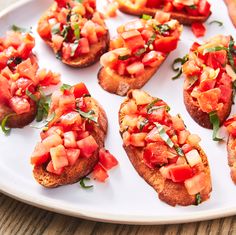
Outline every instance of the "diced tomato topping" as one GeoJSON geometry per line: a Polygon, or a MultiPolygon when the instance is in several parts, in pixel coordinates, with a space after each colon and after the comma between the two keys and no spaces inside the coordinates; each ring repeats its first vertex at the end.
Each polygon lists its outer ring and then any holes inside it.
{"type": "Polygon", "coordinates": [[[121,36],[124,40],[125,44],[126,47],[133,51],[133,50],[141,48],[143,48],[145,44],[145,42],[142,37],[139,31],[135,30],[130,31],[126,32],[125,32],[121,34],[121,36]]]}
{"type": "Polygon", "coordinates": [[[37,166],[42,164],[48,161],[50,157],[49,152],[42,143],[38,143],[35,148],[34,151],[31,156],[31,163],[32,165],[36,165],[37,166]]]}
{"type": "Polygon", "coordinates": [[[49,151],[52,147],[55,147],[62,144],[63,142],[62,138],[56,133],[52,133],[54,134],[50,135],[43,140],[42,142],[43,146],[47,149],[48,153],[49,151]]]}
{"type": "Polygon", "coordinates": [[[78,149],[66,149],[66,153],[68,161],[70,166],[73,166],[76,162],[80,155],[80,150],[78,149]]]}
{"type": "Polygon", "coordinates": [[[205,26],[201,23],[199,22],[195,22],[197,23],[192,23],[191,27],[192,31],[196,37],[201,37],[205,35],[206,30],[205,26]]]}
{"type": "Polygon", "coordinates": [[[155,50],[165,53],[168,53],[176,49],[177,47],[178,42],[178,38],[177,38],[173,36],[168,36],[170,37],[163,37],[155,40],[154,44],[155,50]]]}
{"type": "Polygon", "coordinates": [[[186,165],[176,165],[178,166],[173,166],[170,170],[170,175],[173,182],[183,182],[188,179],[192,177],[193,176],[193,172],[190,166],[186,165]]]}
{"type": "Polygon", "coordinates": [[[223,85],[220,85],[219,88],[221,92],[220,99],[219,97],[219,102],[228,103],[232,98],[232,92],[233,92],[231,87],[223,85]]]}
{"type": "Polygon", "coordinates": [[[90,95],[90,94],[85,84],[83,83],[79,83],[74,86],[73,87],[73,93],[75,97],[75,98],[79,98],[84,96],[85,95],[90,95]]]}
{"type": "Polygon", "coordinates": [[[170,20],[170,14],[165,12],[159,11],[157,11],[155,15],[155,19],[160,23],[162,24],[165,23],[170,20]]]}
{"type": "Polygon", "coordinates": [[[226,50],[220,50],[222,51],[211,52],[207,54],[208,58],[207,56],[206,65],[207,65],[214,69],[221,68],[225,66],[227,62],[227,54],[226,50]]]}
{"type": "Polygon", "coordinates": [[[58,175],[61,175],[63,172],[64,168],[62,168],[55,170],[53,164],[53,163],[54,162],[50,161],[47,166],[46,169],[48,172],[58,175]]]}
{"type": "Polygon", "coordinates": [[[101,166],[102,165],[98,163],[94,168],[93,173],[92,171],[93,177],[94,179],[99,181],[100,182],[105,182],[105,180],[109,177],[106,170],[101,166]]]}
{"type": "Polygon", "coordinates": [[[64,135],[64,146],[67,148],[76,148],[77,146],[76,137],[76,133],[72,131],[68,131],[70,132],[65,132],[64,135]]]}
{"type": "Polygon", "coordinates": [[[88,39],[86,38],[81,38],[79,41],[79,42],[78,46],[76,50],[75,57],[78,53],[78,55],[81,54],[86,54],[90,52],[90,48],[88,39]]]}
{"type": "Polygon", "coordinates": [[[37,30],[40,36],[45,39],[50,38],[51,34],[51,29],[50,24],[46,21],[40,21],[38,25],[38,26],[37,30]]]}
{"type": "Polygon", "coordinates": [[[137,147],[141,147],[145,146],[145,139],[147,134],[145,133],[133,133],[135,134],[131,134],[130,139],[130,144],[137,147]]]}
{"type": "Polygon", "coordinates": [[[210,13],[210,7],[211,7],[209,2],[206,0],[199,0],[198,10],[201,15],[208,16],[210,13]]]}
{"type": "Polygon", "coordinates": [[[9,103],[12,110],[16,113],[20,115],[21,114],[30,112],[30,104],[26,98],[18,97],[19,96],[14,96],[10,99],[9,103]]]}
{"type": "Polygon", "coordinates": [[[138,19],[138,20],[131,21],[125,24],[124,27],[125,31],[138,30],[144,29],[142,28],[144,27],[142,22],[140,22],[142,21],[138,19]]]}
{"type": "Polygon", "coordinates": [[[52,160],[53,168],[56,170],[58,170],[62,168],[63,167],[68,166],[69,163],[67,157],[66,151],[64,146],[63,145],[59,145],[56,147],[50,148],[50,155],[52,160]]]}
{"type": "Polygon", "coordinates": [[[76,123],[78,125],[79,125],[83,122],[82,121],[80,114],[77,112],[74,111],[70,112],[61,116],[60,119],[60,124],[64,126],[72,125],[76,123]]]}
{"type": "Polygon", "coordinates": [[[144,67],[143,63],[139,62],[135,62],[131,64],[126,68],[129,74],[139,76],[137,75],[141,75],[144,71],[144,67]]]}
{"type": "Polygon", "coordinates": [[[162,2],[162,0],[147,0],[146,6],[149,8],[159,8],[161,6],[162,2]]]}
{"type": "Polygon", "coordinates": [[[201,81],[199,85],[199,91],[203,92],[209,90],[210,90],[214,88],[216,83],[216,79],[206,79],[202,81],[201,81]]]}
{"type": "Polygon", "coordinates": [[[1,102],[5,103],[11,98],[10,87],[10,86],[7,79],[1,75],[0,76],[0,95],[1,93],[0,100],[1,102]]]}
{"type": "Polygon", "coordinates": [[[83,156],[88,158],[89,157],[97,150],[99,146],[98,145],[96,141],[93,137],[94,136],[90,135],[89,136],[85,138],[78,141],[77,140],[77,144],[79,148],[80,149],[83,156]]]}
{"type": "Polygon", "coordinates": [[[105,169],[109,170],[115,166],[118,165],[118,162],[116,158],[107,150],[103,148],[101,150],[100,148],[99,155],[99,161],[105,169]]]}
{"type": "Polygon", "coordinates": [[[194,148],[189,144],[185,144],[181,147],[184,153],[185,154],[192,150],[194,148]]]}
{"type": "Polygon", "coordinates": [[[59,51],[61,49],[64,39],[63,37],[57,34],[53,34],[55,35],[52,35],[52,39],[53,47],[56,51],[59,51]]]}

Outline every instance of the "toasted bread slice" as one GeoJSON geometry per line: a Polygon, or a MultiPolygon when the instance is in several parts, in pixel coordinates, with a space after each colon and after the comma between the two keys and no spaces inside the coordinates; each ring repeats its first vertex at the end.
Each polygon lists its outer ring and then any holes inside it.
{"type": "MultiPolygon", "coordinates": [[[[178,183],[174,182],[170,179],[164,178],[160,171],[160,167],[151,168],[146,164],[143,156],[144,152],[144,147],[136,147],[132,145],[127,146],[124,142],[123,146],[131,162],[138,173],[147,183],[157,191],[160,200],[161,200],[172,206],[180,205],[183,206],[196,205],[196,199],[195,195],[190,195],[187,190],[183,183],[178,183]]],[[[209,166],[208,162],[207,157],[204,152],[198,144],[193,145],[193,147],[198,150],[202,163],[202,171],[205,175],[205,188],[199,192],[202,202],[207,200],[210,196],[211,189],[211,179],[209,166]]],[[[132,97],[131,90],[128,94],[128,98],[121,105],[119,113],[119,122],[120,127],[124,118],[124,115],[121,110],[128,103],[132,97]]],[[[123,134],[122,130],[120,133],[123,139],[123,134]]],[[[155,100],[154,96],[152,100],[155,100]]]]}
{"type": "Polygon", "coordinates": [[[25,113],[18,115],[13,113],[12,109],[7,106],[3,104],[0,105],[0,122],[8,115],[12,113],[13,115],[8,117],[6,124],[9,128],[21,128],[29,124],[35,119],[37,112],[37,106],[35,102],[31,102],[31,108],[30,112],[25,113]]]}
{"type": "Polygon", "coordinates": [[[233,145],[235,145],[235,137],[234,137],[230,134],[228,138],[227,144],[228,160],[228,164],[230,168],[230,174],[232,179],[235,184],[236,184],[236,152],[234,148],[233,149],[233,145]]]}
{"type": "MultiPolygon", "coordinates": [[[[117,0],[117,1],[119,5],[119,10],[125,13],[133,15],[142,16],[143,14],[147,14],[153,16],[155,16],[156,12],[161,11],[163,11],[159,9],[143,7],[141,8],[134,7],[134,5],[128,0],[117,0]]],[[[211,14],[211,13],[207,16],[190,16],[186,14],[178,12],[170,12],[171,16],[171,18],[178,20],[181,24],[188,25],[190,25],[195,22],[204,22],[208,19],[211,14]]]]}
{"type": "Polygon", "coordinates": [[[134,89],[138,89],[144,86],[156,72],[165,59],[164,56],[162,61],[160,61],[159,65],[155,67],[151,67],[145,68],[145,72],[142,74],[136,77],[125,76],[121,76],[114,71],[108,67],[106,68],[102,67],[99,71],[98,75],[98,79],[99,83],[103,89],[111,93],[113,93],[121,96],[125,96],[129,90],[134,89]]]}
{"type": "Polygon", "coordinates": [[[108,123],[107,118],[105,112],[98,102],[94,99],[90,97],[85,98],[90,102],[92,107],[98,111],[98,121],[97,125],[93,123],[93,131],[90,133],[94,138],[99,146],[97,150],[93,154],[90,158],[78,158],[76,162],[73,166],[69,166],[65,167],[64,172],[59,176],[50,172],[46,171],[46,167],[44,164],[39,166],[34,166],[33,173],[34,177],[38,183],[45,187],[50,188],[57,187],[62,185],[71,184],[77,182],[82,178],[89,174],[97,163],[99,158],[98,157],[99,149],[103,147],[107,130],[108,123]]]}

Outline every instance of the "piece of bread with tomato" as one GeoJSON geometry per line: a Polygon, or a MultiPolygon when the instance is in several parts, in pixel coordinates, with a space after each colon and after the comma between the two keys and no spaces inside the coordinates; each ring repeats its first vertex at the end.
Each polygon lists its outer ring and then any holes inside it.
{"type": "Polygon", "coordinates": [[[110,43],[110,51],[103,55],[100,60],[102,67],[98,74],[99,83],[103,89],[111,93],[123,96],[131,89],[137,89],[143,87],[146,82],[152,77],[171,51],[176,49],[182,31],[182,27],[177,20],[171,20],[169,14],[165,13],[157,13],[154,19],[150,16],[145,16],[141,19],[138,19],[127,23],[121,26],[117,29],[118,35],[110,43]]]}
{"type": "Polygon", "coordinates": [[[233,81],[236,77],[235,72],[235,66],[236,56],[234,53],[235,47],[233,38],[230,36],[219,35],[212,38],[203,44],[194,43],[188,55],[188,60],[183,64],[182,69],[184,76],[185,74],[184,91],[183,90],[184,98],[184,102],[188,112],[195,121],[200,125],[206,128],[214,128],[223,124],[223,123],[227,118],[230,113],[233,100],[233,81]]]}
{"type": "Polygon", "coordinates": [[[169,106],[163,100],[151,96],[145,92],[140,90],[130,90],[124,102],[120,105],[119,115],[120,133],[123,140],[123,146],[131,162],[138,173],[145,181],[157,191],[160,199],[161,200],[172,206],[180,205],[182,206],[195,205],[207,200],[210,196],[211,188],[211,177],[207,157],[199,145],[200,138],[196,135],[190,133],[186,128],[183,121],[179,115],[173,117],[169,113],[169,106]]]}
{"type": "Polygon", "coordinates": [[[51,188],[63,185],[75,183],[86,176],[95,169],[96,173],[95,179],[97,177],[101,181],[106,179],[106,173],[99,163],[99,153],[102,148],[103,153],[104,142],[107,131],[107,118],[105,112],[98,102],[93,98],[90,95],[86,87],[83,83],[80,83],[71,87],[67,86],[58,91],[55,91],[52,95],[49,114],[52,118],[41,133],[41,141],[36,146],[31,156],[31,162],[34,166],[33,171],[34,177],[38,183],[45,187],[51,188]]]}
{"type": "Polygon", "coordinates": [[[206,0],[168,0],[115,0],[119,3],[119,8],[122,12],[134,15],[142,16],[144,14],[152,15],[153,16],[158,12],[167,12],[171,14],[171,18],[178,20],[181,24],[190,25],[196,22],[203,22],[207,20],[211,14],[210,7],[211,7],[210,3],[206,0]]]}
{"type": "Polygon", "coordinates": [[[228,160],[228,164],[230,168],[230,174],[233,182],[236,184],[236,117],[235,115],[226,121],[225,120],[224,126],[225,126],[227,130],[229,135],[228,137],[227,146],[228,160]]]}
{"type": "Polygon", "coordinates": [[[39,91],[43,87],[51,85],[55,85],[60,82],[60,76],[49,71],[43,70],[39,70],[38,67],[37,59],[32,51],[35,45],[35,39],[31,34],[12,31],[8,31],[4,37],[0,38],[0,122],[2,122],[2,128],[4,132],[6,130],[5,126],[12,128],[20,128],[32,122],[38,114],[38,102],[42,97],[42,92],[39,91]]]}
{"type": "Polygon", "coordinates": [[[79,1],[67,0],[55,0],[52,6],[43,14],[38,23],[38,28],[37,30],[40,36],[53,50],[57,58],[60,59],[64,63],[70,66],[80,68],[86,67],[93,64],[99,60],[100,56],[108,50],[109,44],[109,32],[105,24],[102,14],[96,11],[96,4],[95,0],[85,0],[80,3],[79,1]]]}

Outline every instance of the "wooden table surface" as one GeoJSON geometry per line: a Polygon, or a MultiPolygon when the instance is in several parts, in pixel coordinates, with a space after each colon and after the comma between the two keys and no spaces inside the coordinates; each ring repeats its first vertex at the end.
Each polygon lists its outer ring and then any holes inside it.
{"type": "MultiPolygon", "coordinates": [[[[135,225],[123,225],[111,224],[89,221],[85,220],[62,215],[50,212],[27,205],[10,198],[0,193],[0,234],[25,234],[23,235],[32,234],[48,234],[52,235],[57,234],[81,234],[85,235],[90,234],[100,234],[104,235],[109,234],[159,234],[165,235],[166,234],[187,234],[185,235],[194,234],[236,234],[236,216],[220,219],[195,223],[172,225],[139,226],[135,225]]],[[[18,0],[0,0],[0,11],[12,3],[18,0]]]]}

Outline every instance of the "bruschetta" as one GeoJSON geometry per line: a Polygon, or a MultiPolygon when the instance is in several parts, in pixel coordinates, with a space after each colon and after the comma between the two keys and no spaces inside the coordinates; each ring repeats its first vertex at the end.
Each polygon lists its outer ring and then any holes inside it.
{"type": "Polygon", "coordinates": [[[90,96],[86,86],[82,83],[77,84],[77,85],[56,91],[52,95],[49,114],[52,118],[41,133],[41,140],[36,146],[31,158],[31,164],[34,164],[33,173],[34,177],[38,183],[45,187],[50,188],[74,183],[86,176],[95,168],[96,172],[104,171],[101,165],[96,165],[99,161],[99,152],[104,146],[104,142],[107,131],[107,118],[104,110],[95,99],[90,96]]]}
{"type": "Polygon", "coordinates": [[[102,14],[96,11],[96,5],[94,0],[87,0],[81,1],[65,0],[56,0],[53,4],[43,15],[40,19],[38,25],[38,32],[41,37],[53,50],[57,58],[61,59],[62,62],[70,66],[80,68],[86,67],[98,61],[101,55],[107,51],[109,46],[109,33],[104,21],[102,14]]]}
{"type": "Polygon", "coordinates": [[[184,91],[184,103],[189,113],[198,124],[206,128],[214,128],[214,124],[218,123],[218,126],[222,125],[230,113],[233,100],[233,80],[235,80],[235,67],[236,55],[234,51],[234,39],[230,36],[218,35],[201,45],[197,43],[193,44],[188,55],[188,60],[183,64],[182,69],[184,76],[185,74],[184,91]]]}
{"type": "Polygon", "coordinates": [[[170,20],[170,15],[166,13],[157,13],[154,19],[150,16],[145,15],[142,19],[138,19],[127,23],[117,28],[118,36],[110,41],[110,51],[106,53],[101,57],[100,62],[103,67],[99,70],[98,77],[99,83],[103,89],[111,93],[123,96],[131,89],[137,89],[142,87],[154,74],[166,58],[170,52],[176,49],[182,29],[182,27],[177,20],[170,20]]]}
{"type": "Polygon", "coordinates": [[[211,177],[207,157],[199,145],[200,138],[196,135],[190,133],[186,128],[183,121],[180,116],[171,116],[169,113],[169,106],[163,100],[153,97],[146,93],[140,90],[130,90],[126,99],[121,105],[119,112],[120,135],[122,136],[124,148],[131,162],[138,173],[143,179],[157,191],[160,199],[161,200],[172,206],[180,205],[182,206],[195,205],[207,200],[210,196],[211,188],[211,177]]]}
{"type": "Polygon", "coordinates": [[[42,92],[40,92],[40,87],[55,85],[60,82],[60,76],[49,71],[43,70],[39,70],[38,67],[37,59],[32,52],[35,44],[34,38],[31,34],[11,31],[7,32],[5,37],[0,38],[0,122],[5,121],[2,125],[3,131],[6,125],[11,128],[21,128],[33,121],[38,113],[38,102],[42,96],[42,92]]]}
{"type": "Polygon", "coordinates": [[[225,128],[226,127],[229,134],[228,140],[227,143],[228,161],[228,164],[230,168],[230,171],[231,177],[234,183],[236,184],[236,116],[233,116],[233,117],[227,120],[224,124],[225,128]]]}
{"type": "Polygon", "coordinates": [[[134,15],[142,16],[144,14],[152,15],[153,16],[158,12],[167,12],[171,14],[171,18],[176,19],[181,23],[186,25],[190,25],[196,22],[202,22],[206,21],[211,14],[210,7],[211,7],[210,3],[206,0],[115,0],[119,3],[119,8],[122,12],[134,15]]]}

